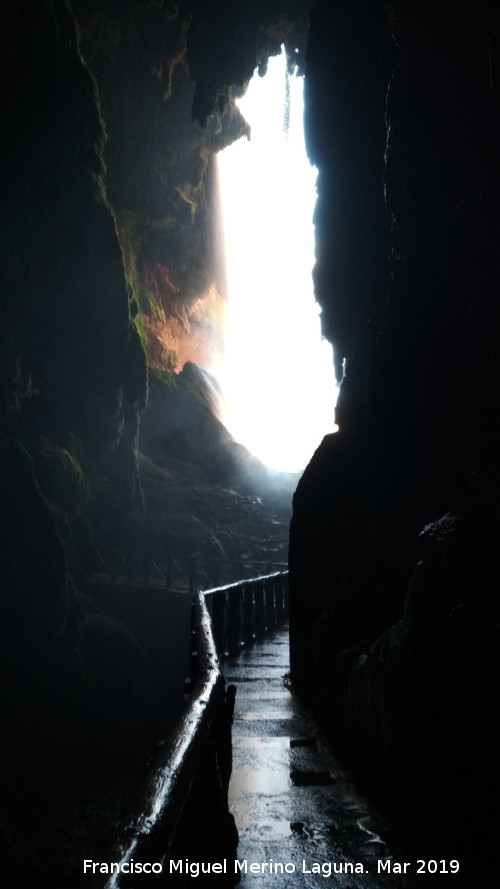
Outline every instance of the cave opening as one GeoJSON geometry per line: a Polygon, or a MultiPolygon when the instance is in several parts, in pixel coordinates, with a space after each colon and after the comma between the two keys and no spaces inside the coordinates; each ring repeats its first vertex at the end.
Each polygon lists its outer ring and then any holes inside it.
{"type": "Polygon", "coordinates": [[[254,75],[244,96],[237,103],[251,130],[249,138],[240,139],[218,154],[219,197],[228,299],[224,349],[219,374],[225,399],[224,421],[231,434],[272,470],[294,472],[302,470],[325,434],[333,431],[336,394],[331,345],[322,337],[319,310],[313,294],[314,235],[313,216],[316,197],[316,170],[309,162],[306,151],[303,122],[303,78],[296,74],[282,47],[281,55],[270,58],[265,76],[254,75]]]}

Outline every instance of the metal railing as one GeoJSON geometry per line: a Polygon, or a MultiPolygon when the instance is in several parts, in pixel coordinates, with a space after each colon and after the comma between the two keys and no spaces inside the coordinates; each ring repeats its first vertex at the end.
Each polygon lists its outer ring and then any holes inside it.
{"type": "Polygon", "coordinates": [[[288,621],[288,572],[273,573],[207,590],[204,593],[212,623],[212,631],[218,656],[221,660],[238,655],[242,648],[250,645],[265,634],[288,621]]]}
{"type": "Polygon", "coordinates": [[[160,864],[164,868],[180,822],[184,806],[191,790],[201,753],[217,723],[224,720],[225,689],[212,636],[210,621],[203,594],[199,593],[193,603],[193,632],[196,642],[196,660],[197,678],[193,678],[189,703],[166,744],[158,756],[141,791],[131,807],[108,854],[108,860],[115,865],[117,872],[108,877],[94,878],[87,876],[82,886],[103,886],[107,889],[119,889],[119,887],[151,885],[151,873],[130,872],[130,861],[160,864]]]}
{"type": "MultiPolygon", "coordinates": [[[[197,593],[193,601],[192,655],[190,696],[184,713],[153,766],[146,783],[123,822],[116,841],[112,846],[108,859],[115,864],[117,872],[107,877],[86,876],[82,885],[119,889],[151,886],[151,873],[130,872],[130,862],[159,864],[168,875],[169,859],[177,848],[182,848],[183,814],[190,798],[196,791],[197,774],[211,762],[222,775],[222,788],[226,795],[230,763],[230,735],[234,694],[226,694],[225,683],[220,670],[219,661],[235,654],[288,620],[288,572],[280,572],[197,593]],[[215,755],[207,759],[206,750],[212,750],[215,755]]],[[[203,823],[219,837],[221,824],[214,823],[212,799],[203,792],[197,793],[195,805],[207,807],[203,823]]],[[[191,860],[195,860],[197,837],[192,835],[187,824],[191,860]]]]}
{"type": "Polygon", "coordinates": [[[231,578],[235,576],[241,578],[265,571],[269,574],[281,571],[287,567],[283,562],[275,559],[260,560],[251,558],[233,559],[219,556],[210,558],[206,556],[198,555],[187,558],[175,557],[168,553],[164,559],[153,559],[150,554],[132,549],[103,548],[100,552],[100,561],[94,572],[94,577],[102,582],[107,581],[114,584],[124,584],[163,587],[170,591],[195,593],[196,589],[202,588],[208,583],[232,583],[231,578]]]}

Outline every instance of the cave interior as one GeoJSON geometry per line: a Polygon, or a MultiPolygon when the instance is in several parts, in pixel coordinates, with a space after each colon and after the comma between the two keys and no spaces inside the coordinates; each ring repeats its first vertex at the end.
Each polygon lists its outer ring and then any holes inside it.
{"type": "MultiPolygon", "coordinates": [[[[238,571],[253,562],[286,563],[288,540],[272,534],[288,526],[294,489],[289,539],[291,676],[294,684],[357,776],[406,832],[437,858],[462,855],[473,863],[469,886],[478,886],[494,870],[500,784],[499,690],[500,374],[499,250],[500,14],[495,4],[465,0],[257,0],[120,0],[20,0],[7,8],[2,36],[2,321],[0,329],[2,583],[0,629],[2,741],[0,823],[0,858],[12,885],[56,886],[52,864],[58,849],[78,849],[78,835],[96,842],[116,819],[130,780],[136,779],[161,728],[158,721],[163,685],[133,621],[110,612],[93,595],[92,579],[134,550],[155,566],[169,547],[178,562],[196,550],[215,562],[221,550],[238,571]],[[333,344],[340,393],[335,414],[339,430],[323,438],[303,474],[278,485],[218,420],[203,370],[223,339],[224,299],[214,244],[214,156],[249,129],[235,101],[284,44],[291,67],[305,75],[305,132],[309,158],[318,170],[313,280],[325,337],[333,344]],[[243,540],[231,528],[241,522],[249,531],[243,540]],[[263,489],[273,508],[262,509],[263,489]]],[[[71,885],[71,852],[59,885],[71,885]]],[[[208,573],[196,581],[223,582],[228,575],[208,573]]]]}

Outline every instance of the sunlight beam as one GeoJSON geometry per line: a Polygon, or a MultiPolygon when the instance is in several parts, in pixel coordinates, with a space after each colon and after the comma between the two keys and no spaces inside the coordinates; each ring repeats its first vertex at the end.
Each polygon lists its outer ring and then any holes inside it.
{"type": "Polygon", "coordinates": [[[307,159],[303,131],[303,80],[295,75],[287,76],[285,53],[270,60],[265,78],[254,76],[244,97],[237,104],[251,127],[251,140],[241,139],[218,156],[228,287],[228,311],[221,382],[226,401],[225,422],[232,435],[271,468],[290,472],[303,469],[325,433],[333,431],[336,390],[331,346],[321,337],[319,311],[313,295],[314,232],[312,220],[316,196],[315,188],[316,172],[307,159]]]}

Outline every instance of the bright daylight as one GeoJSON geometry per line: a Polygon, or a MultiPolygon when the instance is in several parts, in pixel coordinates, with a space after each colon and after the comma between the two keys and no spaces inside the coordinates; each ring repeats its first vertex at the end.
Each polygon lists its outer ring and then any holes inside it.
{"type": "Polygon", "coordinates": [[[255,75],[238,106],[251,127],[251,140],[241,139],[218,155],[229,297],[224,366],[220,375],[228,409],[224,420],[232,435],[266,464],[275,470],[298,471],[304,468],[323,436],[334,429],[334,409],[336,394],[331,345],[321,338],[319,309],[314,299],[311,274],[314,261],[314,236],[312,219],[316,195],[315,190],[316,169],[310,166],[305,149],[303,127],[303,79],[287,75],[285,54],[271,59],[265,79],[255,75]]]}

